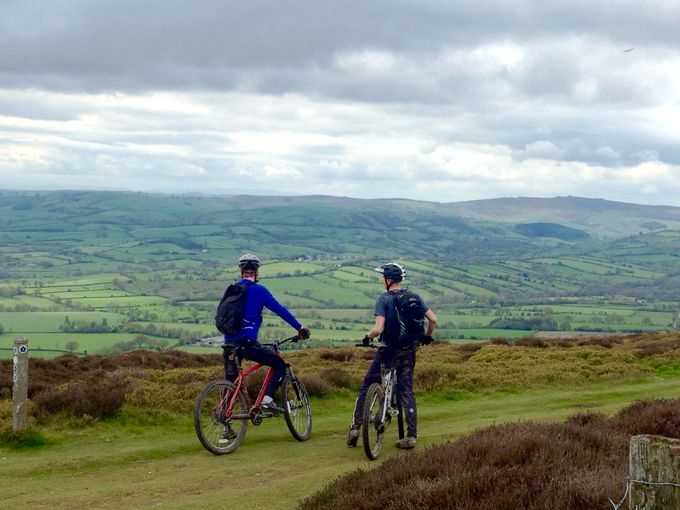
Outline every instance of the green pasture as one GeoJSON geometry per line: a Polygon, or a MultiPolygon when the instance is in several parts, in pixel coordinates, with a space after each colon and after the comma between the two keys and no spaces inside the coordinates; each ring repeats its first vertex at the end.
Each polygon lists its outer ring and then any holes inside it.
{"type": "Polygon", "coordinates": [[[101,274],[84,275],[74,279],[62,280],[54,283],[55,285],[64,286],[85,286],[110,283],[116,280],[127,280],[128,277],[120,273],[103,273],[101,274]]]}
{"type": "Polygon", "coordinates": [[[39,295],[23,295],[17,297],[16,300],[17,303],[21,303],[30,306],[34,306],[40,308],[55,308],[53,307],[63,308],[48,297],[43,297],[39,295]]]}
{"type": "Polygon", "coordinates": [[[323,270],[325,267],[322,265],[304,262],[275,262],[271,263],[266,263],[261,266],[260,273],[260,278],[265,278],[274,276],[278,274],[282,274],[289,275],[299,273],[307,274],[308,273],[315,273],[323,270]]]}
{"type": "MultiPolygon", "coordinates": [[[[534,332],[526,330],[511,330],[492,328],[472,328],[460,329],[456,328],[452,330],[447,330],[447,338],[441,338],[441,340],[454,340],[462,337],[465,339],[486,340],[496,338],[500,338],[513,339],[531,336],[534,332]]],[[[437,334],[435,331],[435,335],[439,340],[442,334],[442,333],[437,334]]]]}
{"type": "Polygon", "coordinates": [[[99,283],[71,285],[57,284],[50,284],[34,287],[29,286],[26,290],[32,290],[34,293],[58,295],[64,292],[92,292],[106,290],[118,290],[117,286],[112,282],[103,282],[99,283]]]}
{"type": "Polygon", "coordinates": [[[43,295],[55,298],[66,299],[85,299],[112,298],[129,297],[133,295],[125,291],[115,288],[110,288],[106,289],[70,289],[58,292],[45,291],[43,295]]]}
{"type": "Polygon", "coordinates": [[[373,321],[373,306],[365,308],[335,308],[331,309],[323,308],[297,309],[296,313],[303,317],[311,317],[318,316],[319,318],[342,322],[350,322],[356,320],[371,322],[373,321]]]}
{"type": "Polygon", "coordinates": [[[475,285],[457,281],[449,280],[445,282],[446,286],[456,291],[473,296],[482,297],[492,297],[496,295],[494,291],[487,289],[480,285],[475,285]]]}
{"type": "MultiPolygon", "coordinates": [[[[680,260],[680,233],[665,231],[613,241],[566,245],[553,241],[521,239],[531,247],[511,248],[519,237],[506,231],[504,225],[432,215],[431,204],[396,204],[399,242],[386,242],[382,228],[364,221],[383,205],[355,202],[334,208],[317,207],[317,203],[289,207],[289,199],[236,199],[238,206],[223,208],[231,199],[216,201],[206,199],[107,194],[53,195],[57,208],[31,203],[28,209],[12,212],[13,221],[2,235],[1,258],[8,263],[0,282],[0,306],[4,309],[61,310],[73,319],[80,310],[95,310],[198,332],[211,331],[214,309],[225,285],[237,278],[236,261],[243,251],[252,251],[262,256],[261,282],[305,324],[320,322],[314,338],[334,343],[354,338],[355,333],[371,325],[374,300],[383,290],[374,268],[387,260],[403,261],[409,274],[405,285],[420,293],[440,318],[438,337],[510,337],[530,333],[492,330],[487,326],[495,318],[542,312],[548,308],[560,327],[599,330],[661,330],[667,328],[674,312],[658,312],[661,303],[675,312],[680,307],[674,293],[680,260]],[[487,251],[479,243],[480,231],[495,245],[487,251]],[[473,251],[454,249],[459,241],[473,251]],[[422,256],[423,246],[429,246],[426,258],[422,256]],[[11,287],[22,288],[18,296],[11,287]],[[537,303],[532,311],[526,303],[537,303]]],[[[33,331],[6,318],[0,318],[5,331],[33,331]]],[[[37,327],[44,333],[44,319],[36,317],[37,327]]],[[[288,328],[282,322],[272,330],[288,328]]]]}
{"type": "MultiPolygon", "coordinates": [[[[64,353],[50,351],[55,350],[65,350],[67,343],[72,341],[77,342],[78,346],[76,350],[79,353],[97,354],[109,348],[115,343],[133,340],[139,334],[133,333],[86,333],[19,332],[15,333],[0,335],[0,346],[9,350],[0,350],[0,359],[11,359],[11,349],[15,337],[20,336],[27,338],[31,356],[52,359],[64,353]]],[[[170,346],[174,343],[170,341],[170,346]]]]}
{"type": "MultiPolygon", "coordinates": [[[[313,276],[305,276],[275,279],[263,283],[275,294],[282,293],[287,289],[300,289],[306,292],[316,300],[334,303],[342,307],[347,305],[364,306],[369,306],[373,304],[375,298],[370,298],[359,292],[352,287],[339,287],[333,280],[326,276],[318,275],[313,276]]],[[[380,291],[379,287],[376,291],[376,296],[380,291]]]]}
{"type": "Polygon", "coordinates": [[[120,314],[108,312],[89,312],[67,311],[62,311],[58,312],[0,312],[0,323],[4,325],[6,331],[20,331],[25,333],[44,332],[60,332],[59,327],[63,324],[66,317],[72,322],[79,322],[79,321],[100,323],[105,319],[111,326],[124,321],[126,317],[120,314]]]}
{"type": "Polygon", "coordinates": [[[320,301],[311,297],[307,298],[294,294],[295,290],[283,290],[280,294],[276,294],[276,298],[293,313],[296,314],[298,309],[319,306],[323,304],[320,301]]]}
{"type": "Polygon", "coordinates": [[[136,228],[129,233],[137,239],[170,238],[178,238],[178,239],[196,236],[217,235],[219,236],[225,234],[220,227],[213,225],[193,225],[189,226],[178,226],[167,228],[136,228]]]}
{"type": "Polygon", "coordinates": [[[167,299],[160,296],[143,296],[127,295],[129,296],[112,297],[108,296],[102,297],[92,297],[88,296],[78,297],[65,297],[62,299],[67,299],[78,303],[82,306],[89,306],[96,309],[117,308],[142,307],[152,305],[157,305],[166,303],[167,299]]]}

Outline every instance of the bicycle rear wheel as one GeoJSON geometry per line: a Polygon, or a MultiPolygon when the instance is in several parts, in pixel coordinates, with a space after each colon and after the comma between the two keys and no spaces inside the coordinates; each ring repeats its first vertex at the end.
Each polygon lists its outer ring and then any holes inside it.
{"type": "Polygon", "coordinates": [[[210,452],[216,455],[220,455],[233,452],[243,440],[246,432],[248,417],[247,399],[243,393],[239,392],[229,417],[226,414],[227,408],[236,390],[234,384],[226,380],[214,380],[207,384],[197,398],[194,411],[194,424],[197,436],[202,445],[210,452]]]}
{"type": "Polygon", "coordinates": [[[284,415],[287,425],[293,437],[299,441],[304,441],[310,438],[312,425],[312,412],[308,394],[301,380],[291,373],[286,376],[282,384],[282,388],[284,415]]]}
{"type": "Polygon", "coordinates": [[[362,423],[362,437],[364,450],[367,457],[371,460],[375,460],[379,456],[383,442],[386,423],[382,421],[382,412],[384,404],[384,392],[382,386],[377,383],[373,383],[368,389],[364,405],[362,423]]]}

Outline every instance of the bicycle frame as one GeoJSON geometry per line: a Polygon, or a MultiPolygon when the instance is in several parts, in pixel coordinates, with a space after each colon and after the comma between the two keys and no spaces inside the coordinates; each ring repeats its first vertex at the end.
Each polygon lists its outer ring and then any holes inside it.
{"type": "Polygon", "coordinates": [[[387,417],[388,410],[390,410],[391,415],[392,401],[392,397],[395,390],[396,375],[396,371],[393,367],[392,369],[387,370],[383,378],[382,384],[385,392],[384,401],[386,405],[383,406],[382,413],[380,418],[380,422],[384,423],[387,417]]]}
{"type": "MultiPolygon", "coordinates": [[[[244,418],[241,415],[232,416],[232,411],[239,394],[245,386],[245,378],[252,373],[263,367],[265,365],[258,363],[245,370],[240,370],[237,378],[234,382],[237,390],[232,393],[231,398],[226,410],[226,414],[227,418],[238,419],[244,418]]],[[[273,368],[269,367],[257,397],[253,405],[255,408],[260,408],[267,388],[273,376],[273,368]]],[[[244,391],[245,396],[249,399],[247,391],[244,391]]],[[[280,356],[277,351],[276,354],[280,356]]],[[[248,415],[244,417],[250,417],[248,415]]]]}
{"type": "MultiPolygon", "coordinates": [[[[384,361],[381,365],[382,378],[381,382],[384,392],[384,400],[385,404],[381,410],[380,423],[382,428],[386,424],[388,410],[392,416],[397,416],[398,436],[401,440],[405,435],[403,413],[399,396],[397,390],[397,382],[396,367],[386,368],[384,361]]],[[[360,347],[381,348],[385,346],[382,342],[376,345],[371,344],[367,345],[361,344],[355,344],[355,346],[360,347]]],[[[420,345],[418,342],[416,346],[420,345]]]]}
{"type": "MultiPolygon", "coordinates": [[[[204,448],[216,455],[232,453],[242,442],[249,421],[254,426],[260,425],[264,419],[282,415],[291,434],[298,441],[305,441],[310,438],[312,423],[312,413],[308,394],[302,381],[296,377],[292,367],[285,362],[285,375],[281,384],[282,409],[276,406],[271,409],[263,404],[267,388],[273,380],[275,369],[271,367],[268,369],[253,406],[247,392],[246,379],[251,374],[266,365],[256,362],[244,371],[239,366],[235,373],[236,377],[232,381],[231,377],[212,380],[199,393],[194,408],[194,426],[198,439],[204,448]]],[[[284,343],[296,340],[297,336],[268,344],[280,360],[279,346],[284,343]]],[[[225,351],[226,362],[230,362],[234,353],[225,351]]],[[[232,374],[231,366],[225,366],[225,375],[232,374]]]]}
{"type": "MultiPolygon", "coordinates": [[[[245,387],[245,380],[249,375],[266,365],[257,362],[256,364],[244,370],[239,367],[239,373],[234,383],[237,390],[233,392],[225,412],[226,418],[235,419],[250,418],[250,413],[245,416],[239,415],[233,416],[232,411],[239,394],[245,387]]],[[[266,391],[273,376],[274,369],[270,366],[268,369],[257,397],[252,407],[260,409],[266,391]]],[[[296,338],[295,336],[270,344],[265,344],[273,347],[275,351],[275,356],[281,357],[279,350],[279,346],[296,338]]],[[[247,391],[243,391],[247,399],[250,400],[247,391]]]]}

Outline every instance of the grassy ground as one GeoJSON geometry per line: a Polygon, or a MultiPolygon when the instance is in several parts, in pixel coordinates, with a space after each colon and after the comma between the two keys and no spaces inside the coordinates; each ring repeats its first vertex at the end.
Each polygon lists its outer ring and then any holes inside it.
{"type": "MultiPolygon", "coordinates": [[[[91,508],[169,508],[198,509],[222,506],[245,506],[256,509],[295,508],[300,499],[318,490],[338,475],[361,468],[373,468],[379,465],[367,460],[361,449],[347,449],[344,441],[353,403],[353,395],[313,399],[314,425],[312,439],[300,444],[290,436],[282,419],[266,421],[261,427],[250,427],[242,445],[231,455],[216,457],[203,450],[195,437],[189,409],[181,415],[163,414],[145,416],[132,409],[116,420],[81,427],[56,422],[43,428],[53,443],[37,449],[13,450],[0,448],[0,491],[3,495],[3,507],[40,509],[91,508]]],[[[569,415],[586,410],[598,410],[610,413],[639,398],[674,397],[680,395],[680,378],[675,372],[634,382],[605,383],[514,392],[483,393],[464,399],[452,400],[444,394],[419,395],[419,450],[432,444],[453,439],[480,427],[516,420],[561,420],[569,415]]],[[[408,454],[395,449],[390,442],[383,451],[383,457],[408,454]]],[[[397,436],[394,428],[388,432],[390,438],[397,436]]]]}

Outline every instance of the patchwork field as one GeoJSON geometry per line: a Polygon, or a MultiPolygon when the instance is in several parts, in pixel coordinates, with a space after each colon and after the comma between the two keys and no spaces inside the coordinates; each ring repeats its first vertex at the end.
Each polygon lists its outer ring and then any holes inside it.
{"type": "MultiPolygon", "coordinates": [[[[601,201],[589,214],[578,200],[578,218],[590,214],[591,236],[577,240],[519,235],[509,217],[499,216],[493,221],[470,202],[468,216],[452,216],[452,206],[404,201],[360,201],[327,197],[233,197],[226,199],[116,193],[59,192],[40,194],[1,192],[0,203],[0,357],[9,357],[14,336],[24,336],[44,353],[68,342],[75,352],[103,352],[133,335],[166,340],[166,346],[183,345],[218,334],[213,326],[214,308],[226,285],[236,278],[235,261],[243,251],[256,251],[263,259],[261,281],[313,331],[313,346],[342,346],[361,338],[372,321],[372,305],[382,289],[374,267],[390,259],[407,265],[407,285],[421,294],[440,318],[436,338],[459,343],[500,337],[519,338],[543,331],[635,332],[672,330],[680,305],[676,291],[680,284],[680,230],[630,231],[626,237],[605,237],[602,232],[620,230],[622,224],[611,224],[614,214],[603,214],[601,201]]],[[[268,314],[263,336],[268,339],[287,334],[288,326],[268,314]]],[[[568,220],[562,200],[558,209],[551,209],[543,202],[545,220],[568,220]]],[[[649,224],[633,206],[625,225],[649,224]]],[[[516,201],[511,210],[522,218],[516,201]]],[[[617,215],[628,214],[616,205],[617,215]]],[[[571,229],[587,227],[569,223],[571,229]]]]}

